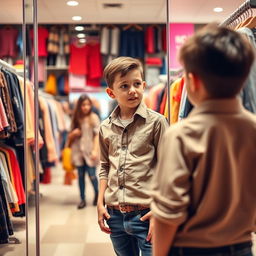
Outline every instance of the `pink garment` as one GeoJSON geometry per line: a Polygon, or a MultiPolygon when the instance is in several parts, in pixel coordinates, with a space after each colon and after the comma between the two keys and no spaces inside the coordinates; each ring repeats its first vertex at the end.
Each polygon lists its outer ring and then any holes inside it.
{"type": "Polygon", "coordinates": [[[45,139],[47,150],[48,155],[47,157],[48,162],[55,162],[59,159],[58,158],[55,145],[51,123],[51,120],[48,106],[46,101],[43,97],[39,97],[39,102],[40,108],[42,112],[43,116],[45,133],[45,139]]]}
{"type": "MultiPolygon", "coordinates": [[[[45,82],[46,80],[46,58],[44,57],[39,57],[38,60],[38,82],[45,82]]],[[[32,60],[31,65],[31,80],[34,84],[34,63],[32,60]]]]}
{"type": "Polygon", "coordinates": [[[69,76],[69,87],[72,92],[72,88],[74,90],[82,89],[85,89],[86,81],[86,76],[84,75],[77,75],[70,73],[69,76]]]}
{"type": "Polygon", "coordinates": [[[16,57],[18,52],[18,48],[16,43],[18,34],[18,30],[13,28],[2,28],[4,29],[0,29],[0,57],[12,57],[12,58],[16,57]]]}
{"type": "Polygon", "coordinates": [[[9,125],[5,111],[2,101],[1,97],[0,100],[0,131],[5,130],[3,129],[9,126],[9,125]]]}

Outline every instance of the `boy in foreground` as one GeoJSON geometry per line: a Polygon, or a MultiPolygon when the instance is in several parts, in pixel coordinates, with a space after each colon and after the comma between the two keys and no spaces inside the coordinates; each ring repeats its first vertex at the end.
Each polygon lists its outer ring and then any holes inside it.
{"type": "Polygon", "coordinates": [[[244,256],[251,256],[251,233],[256,230],[256,185],[256,169],[255,165],[256,153],[256,117],[241,105],[238,95],[247,77],[254,58],[252,47],[236,32],[230,29],[211,24],[187,40],[180,51],[180,60],[185,70],[185,80],[189,99],[195,107],[186,119],[170,127],[164,136],[161,144],[151,207],[154,217],[153,251],[155,256],[169,255],[174,256],[182,255],[189,256],[193,255],[244,256]]]}
{"type": "Polygon", "coordinates": [[[101,155],[100,185],[98,201],[98,222],[102,231],[110,234],[114,249],[117,255],[122,256],[139,256],[139,251],[144,256],[148,256],[152,255],[151,244],[152,228],[152,224],[150,220],[151,214],[149,207],[151,202],[150,193],[152,189],[152,179],[157,158],[157,152],[160,140],[164,132],[168,126],[166,119],[161,115],[149,109],[142,103],[143,93],[146,85],[143,79],[143,72],[141,64],[138,60],[127,57],[119,57],[108,64],[104,71],[104,76],[108,85],[106,91],[111,98],[116,100],[118,104],[117,108],[113,112],[101,125],[99,138],[101,155]],[[106,219],[108,227],[104,224],[106,219]]]}

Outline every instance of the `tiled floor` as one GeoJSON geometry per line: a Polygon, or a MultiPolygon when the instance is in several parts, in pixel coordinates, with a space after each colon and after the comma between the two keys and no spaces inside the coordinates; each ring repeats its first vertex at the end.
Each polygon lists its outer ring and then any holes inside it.
{"type": "MultiPolygon", "coordinates": [[[[92,206],[93,193],[91,184],[87,179],[87,208],[78,211],[76,207],[79,201],[77,182],[75,180],[72,186],[63,185],[63,181],[64,171],[55,168],[52,172],[52,183],[47,185],[40,185],[40,191],[42,195],[40,206],[40,239],[41,237],[40,252],[40,256],[69,256],[73,255],[80,256],[113,256],[115,255],[108,235],[100,231],[97,224],[97,219],[96,208],[92,206]]],[[[22,244],[8,245],[0,245],[0,256],[25,256],[25,219],[13,219],[15,233],[15,237],[21,240],[22,244]]],[[[29,223],[30,238],[33,242],[35,240],[34,223],[29,223]]],[[[29,244],[29,256],[36,256],[34,245],[29,244]]],[[[32,220],[34,215],[32,207],[29,215],[32,220]]],[[[256,256],[256,248],[254,248],[255,254],[256,256]]]]}

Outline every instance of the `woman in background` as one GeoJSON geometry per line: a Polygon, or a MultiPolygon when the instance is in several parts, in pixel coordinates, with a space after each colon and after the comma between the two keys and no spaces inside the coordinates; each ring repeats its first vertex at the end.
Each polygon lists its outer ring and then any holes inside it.
{"type": "Polygon", "coordinates": [[[96,175],[96,167],[99,162],[99,157],[98,134],[100,122],[99,118],[92,110],[92,102],[90,98],[86,94],[82,94],[79,98],[75,106],[71,123],[71,130],[68,136],[68,142],[71,146],[72,152],[72,162],[78,171],[78,180],[80,192],[80,196],[81,200],[78,206],[78,209],[82,209],[86,206],[85,189],[85,173],[87,172],[93,186],[95,194],[93,202],[93,206],[97,204],[98,190],[98,181],[96,175]]]}

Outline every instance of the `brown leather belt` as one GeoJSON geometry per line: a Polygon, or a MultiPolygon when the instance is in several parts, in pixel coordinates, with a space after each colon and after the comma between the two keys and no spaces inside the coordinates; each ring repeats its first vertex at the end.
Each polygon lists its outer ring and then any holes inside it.
{"type": "Polygon", "coordinates": [[[111,209],[119,210],[119,211],[123,213],[127,213],[135,211],[139,211],[147,209],[149,209],[149,206],[141,205],[134,205],[118,204],[120,205],[110,206],[108,205],[107,207],[111,209]]]}

